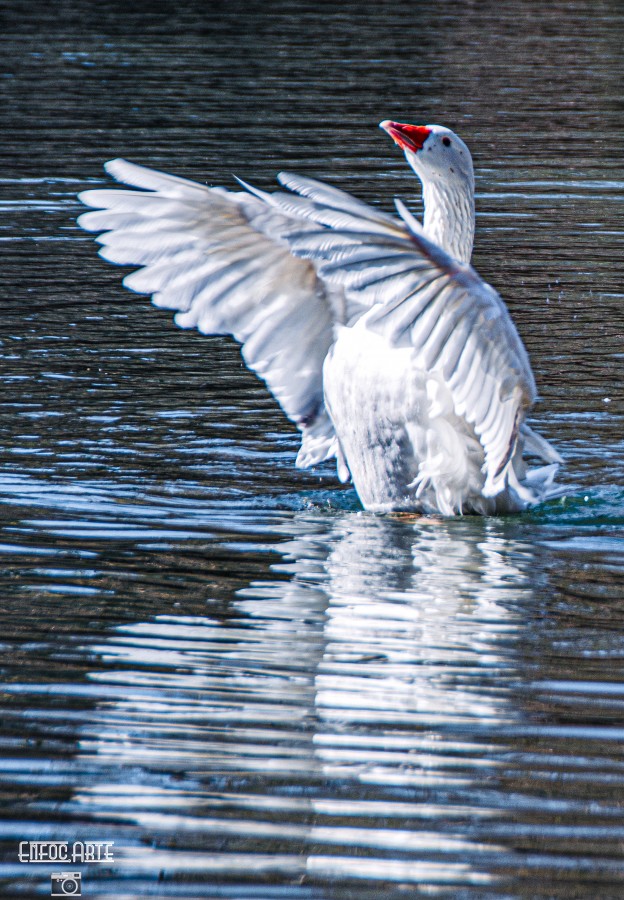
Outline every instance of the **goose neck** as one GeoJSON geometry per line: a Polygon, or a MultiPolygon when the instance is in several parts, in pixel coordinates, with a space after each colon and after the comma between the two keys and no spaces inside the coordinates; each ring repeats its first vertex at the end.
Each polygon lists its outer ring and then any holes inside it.
{"type": "Polygon", "coordinates": [[[424,216],[423,225],[426,236],[460,262],[470,263],[473,245],[475,226],[474,184],[445,183],[440,179],[423,184],[424,216]]]}

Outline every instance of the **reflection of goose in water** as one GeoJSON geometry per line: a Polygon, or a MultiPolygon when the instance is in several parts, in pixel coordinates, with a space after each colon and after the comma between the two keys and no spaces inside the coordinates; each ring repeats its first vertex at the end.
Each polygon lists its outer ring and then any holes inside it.
{"type": "Polygon", "coordinates": [[[124,866],[136,871],[158,870],[252,877],[269,870],[283,877],[357,877],[369,881],[484,883],[490,878],[480,861],[498,848],[474,841],[461,824],[493,813],[449,798],[453,791],[468,791],[493,760],[481,757],[486,737],[514,716],[507,703],[501,671],[513,669],[513,650],[507,646],[520,622],[501,600],[529,589],[525,573],[531,562],[524,547],[514,550],[487,521],[413,524],[362,515],[326,516],[305,513],[283,526],[291,539],[279,547],[285,559],[274,567],[277,579],[255,583],[236,597],[228,621],[170,616],[119,628],[115,636],[91,650],[115,665],[110,674],[95,675],[107,688],[116,683],[119,697],[99,706],[100,734],[86,735],[79,755],[102,768],[101,783],[92,783],[74,798],[81,812],[134,828],[145,846],[129,848],[124,866]],[[176,832],[178,850],[165,849],[170,833],[176,832]],[[131,786],[123,780],[128,765],[135,774],[131,786]]]}
{"type": "Polygon", "coordinates": [[[509,546],[486,522],[481,529],[466,529],[465,534],[439,523],[409,528],[369,517],[351,517],[349,531],[330,556],[331,591],[324,657],[317,681],[317,708],[322,708],[324,717],[379,723],[404,721],[413,725],[457,722],[458,718],[489,719],[509,716],[504,696],[477,689],[471,682],[477,666],[496,664],[496,640],[510,638],[518,625],[507,608],[500,606],[501,599],[524,589],[524,573],[508,559],[509,546]]]}
{"type": "Polygon", "coordinates": [[[155,305],[177,310],[176,323],[208,333],[231,334],[241,342],[245,363],[262,377],[303,437],[297,463],[305,468],[335,457],[342,481],[352,478],[364,507],[376,511],[401,510],[492,513],[522,510],[551,496],[559,456],[524,420],[537,395],[525,348],[499,295],[469,266],[474,234],[474,177],[470,151],[457,135],[441,125],[417,126],[387,121],[381,125],[401,147],[423,187],[425,213],[422,225],[397,201],[398,218],[386,214],[337,189],[309,179],[282,173],[278,180],[293,193],[234,192],[210,188],[117,159],[106,165],[116,179],[143,190],[98,190],[81,193],[81,199],[96,210],[79,217],[82,227],[100,233],[101,255],[115,263],[144,267],[125,278],[126,287],[152,295],[155,305]],[[523,454],[534,454],[550,465],[528,470],[523,454]]]}

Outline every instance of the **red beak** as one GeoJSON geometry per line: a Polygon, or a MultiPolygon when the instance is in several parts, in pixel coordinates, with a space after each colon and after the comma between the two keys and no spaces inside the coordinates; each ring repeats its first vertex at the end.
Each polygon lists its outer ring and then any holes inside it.
{"type": "Polygon", "coordinates": [[[380,127],[386,131],[403,150],[409,149],[414,153],[422,149],[424,143],[431,132],[431,129],[424,126],[405,124],[387,120],[380,123],[380,127]]]}

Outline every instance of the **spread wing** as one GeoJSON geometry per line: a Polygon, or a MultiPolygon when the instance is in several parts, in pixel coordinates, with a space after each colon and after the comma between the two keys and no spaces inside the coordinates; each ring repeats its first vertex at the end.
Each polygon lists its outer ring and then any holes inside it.
{"type": "Polygon", "coordinates": [[[440,374],[449,389],[456,414],[471,424],[485,451],[485,495],[494,495],[503,489],[527,408],[534,402],[536,390],[526,351],[499,295],[469,266],[460,264],[424,237],[420,226],[400,203],[396,204],[403,221],[380,212],[337,189],[306,178],[282,173],[278,180],[292,192],[265,194],[245,185],[247,192],[234,193],[204,186],[117,159],[106,166],[111,175],[143,190],[92,190],[79,195],[82,201],[97,210],[82,215],[78,222],[89,231],[100,231],[101,255],[114,263],[143,266],[123,280],[128,288],[151,295],[156,305],[177,310],[176,322],[183,327],[196,327],[204,333],[229,333],[241,342],[245,362],[261,376],[304,437],[297,463],[306,467],[336,454],[341,465],[339,445],[323,401],[322,366],[334,338],[334,323],[348,324],[368,312],[368,326],[381,331],[392,345],[412,347],[415,367],[440,374]]]}
{"type": "MultiPolygon", "coordinates": [[[[492,496],[502,491],[527,408],[535,401],[536,388],[526,352],[502,299],[470,266],[461,264],[425,238],[420,227],[400,203],[396,203],[406,227],[369,228],[364,220],[350,226],[291,233],[288,240],[294,253],[313,261],[321,278],[342,287],[347,303],[370,309],[367,325],[383,334],[392,345],[413,347],[414,367],[439,374],[449,388],[456,414],[471,424],[484,449],[486,479],[483,494],[492,496]]],[[[307,188],[306,180],[286,176],[287,185],[303,193],[307,188]]],[[[322,215],[309,210],[308,218],[322,222],[322,215]]],[[[318,202],[323,202],[316,185],[312,186],[318,202]]]]}
{"type": "Polygon", "coordinates": [[[294,257],[282,237],[292,226],[291,218],[250,193],[211,188],[118,159],[106,164],[107,171],[117,179],[142,190],[101,189],[82,192],[80,200],[96,210],[82,214],[79,225],[99,234],[100,255],[113,263],[142,267],[124,278],[124,286],[140,293],[151,294],[154,305],[178,311],[174,320],[182,327],[195,327],[203,333],[232,335],[241,343],[244,362],[264,380],[288,416],[302,430],[302,445],[297,461],[300,466],[309,466],[337,454],[337,444],[332,423],[323,404],[322,364],[333,341],[334,320],[341,318],[340,293],[322,284],[310,262],[294,257]],[[264,235],[263,229],[271,230],[271,238],[264,235]]]}

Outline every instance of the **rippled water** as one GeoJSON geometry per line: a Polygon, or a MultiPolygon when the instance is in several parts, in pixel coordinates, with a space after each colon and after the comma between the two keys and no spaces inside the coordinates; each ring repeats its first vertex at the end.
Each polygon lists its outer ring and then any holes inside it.
{"type": "Polygon", "coordinates": [[[61,865],[81,874],[84,897],[377,898],[417,893],[460,897],[620,897],[624,891],[624,492],[622,383],[624,166],[621,93],[623,17],[617,2],[593,2],[308,4],[301,2],[152,4],[152,10],[66,0],[43,11],[38,4],[2,3],[0,190],[2,273],[0,504],[2,695],[0,699],[0,890],[6,896],[48,896],[57,864],[19,862],[21,840],[113,841],[113,861],[61,865]],[[354,492],[337,484],[331,466],[308,473],[294,469],[297,436],[229,341],[177,331],[166,314],[120,289],[120,272],[98,260],[91,239],[76,228],[76,191],[103,181],[101,162],[117,154],[211,183],[230,184],[233,171],[266,188],[281,167],[330,180],[389,210],[394,196],[416,197],[416,188],[401,156],[375,124],[385,117],[456,127],[475,152],[479,214],[475,265],[505,296],[531,355],[542,399],[533,419],[565,456],[568,496],[525,515],[502,519],[383,517],[362,513],[354,492]]]}

